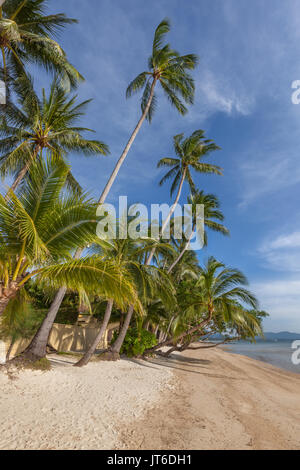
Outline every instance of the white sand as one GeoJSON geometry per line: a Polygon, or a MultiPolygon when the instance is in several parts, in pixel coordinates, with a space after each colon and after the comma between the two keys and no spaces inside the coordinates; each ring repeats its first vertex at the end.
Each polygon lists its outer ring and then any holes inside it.
{"type": "Polygon", "coordinates": [[[60,356],[50,356],[55,368],[49,372],[33,371],[28,370],[17,373],[16,378],[12,380],[0,371],[0,449],[112,449],[124,447],[118,437],[124,427],[141,417],[144,411],[157,405],[162,390],[173,389],[175,383],[173,372],[165,367],[148,367],[143,361],[93,362],[82,368],[73,368],[70,363],[73,359],[60,356]]]}

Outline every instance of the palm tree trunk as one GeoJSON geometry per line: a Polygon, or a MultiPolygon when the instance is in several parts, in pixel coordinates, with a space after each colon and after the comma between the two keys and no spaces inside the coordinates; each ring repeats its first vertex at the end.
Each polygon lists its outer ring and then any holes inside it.
{"type": "Polygon", "coordinates": [[[65,294],[68,288],[63,287],[57,292],[45,319],[40,327],[29,345],[25,350],[23,354],[30,359],[37,360],[35,359],[40,359],[46,356],[46,350],[49,337],[58,311],[65,294]]]}
{"type": "Polygon", "coordinates": [[[99,200],[99,205],[104,203],[109,192],[113,184],[124,161],[138,133],[143,123],[146,118],[149,111],[152,100],[154,95],[154,91],[157,80],[157,78],[154,78],[151,87],[149,98],[147,104],[141,117],[131,136],[118,161],[104,189],[99,200]]]}
{"type": "Polygon", "coordinates": [[[79,367],[81,367],[87,364],[94,353],[107,328],[111,315],[113,305],[113,301],[111,298],[107,303],[106,309],[102,325],[101,326],[100,330],[96,337],[94,341],[88,350],[84,355],[74,366],[79,367]]]}
{"type": "Polygon", "coordinates": [[[130,305],[123,325],[119,335],[117,339],[112,346],[110,350],[111,352],[115,354],[119,354],[125,338],[127,332],[130,324],[134,309],[132,305],[130,305]]]}
{"type": "Polygon", "coordinates": [[[167,272],[169,275],[171,272],[183,256],[184,254],[187,250],[190,244],[193,234],[194,234],[195,226],[193,226],[191,235],[190,236],[184,248],[181,252],[180,254],[170,267],[167,272]]]}
{"type": "MultiPolygon", "coordinates": [[[[212,316],[212,312],[209,312],[209,313],[208,317],[201,322],[196,326],[178,336],[177,338],[177,342],[184,338],[186,336],[190,335],[194,333],[208,324],[211,320],[212,316]]],[[[145,350],[144,354],[150,353],[155,351],[161,347],[166,346],[173,344],[173,339],[167,339],[167,340],[163,342],[158,344],[152,348],[145,350]]]]}
{"type": "Polygon", "coordinates": [[[13,338],[10,343],[9,347],[6,353],[6,362],[8,362],[10,357],[11,352],[15,343],[15,341],[13,338]]]}
{"type": "MultiPolygon", "coordinates": [[[[171,218],[171,217],[175,210],[178,202],[179,201],[183,186],[184,181],[186,176],[187,169],[185,168],[182,174],[182,175],[177,193],[175,200],[164,223],[163,223],[161,231],[161,236],[162,236],[171,218]]],[[[146,265],[149,265],[151,262],[156,250],[155,246],[151,252],[147,260],[146,261],[146,265]]]]}
{"type": "Polygon", "coordinates": [[[39,151],[40,151],[40,147],[38,146],[37,145],[33,152],[32,159],[28,161],[27,162],[19,172],[12,185],[7,193],[5,197],[5,201],[8,201],[10,198],[10,194],[11,192],[15,192],[18,187],[26,175],[32,163],[36,158],[39,151]]]}
{"type": "MultiPolygon", "coordinates": [[[[52,303],[42,324],[28,347],[24,352],[25,355],[31,357],[36,357],[41,358],[46,356],[46,350],[48,341],[52,327],[59,309],[66,293],[67,289],[66,287],[61,287],[57,292],[52,303]]],[[[74,259],[79,259],[83,250],[82,248],[78,248],[74,256],[74,259]]]]}

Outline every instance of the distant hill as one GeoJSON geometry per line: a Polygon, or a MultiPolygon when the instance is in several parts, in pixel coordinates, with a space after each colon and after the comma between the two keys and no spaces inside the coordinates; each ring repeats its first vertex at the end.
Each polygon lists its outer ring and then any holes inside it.
{"type": "Polygon", "coordinates": [[[300,340],[300,334],[284,331],[282,332],[277,333],[269,332],[264,332],[265,340],[272,341],[289,341],[300,340]]]}

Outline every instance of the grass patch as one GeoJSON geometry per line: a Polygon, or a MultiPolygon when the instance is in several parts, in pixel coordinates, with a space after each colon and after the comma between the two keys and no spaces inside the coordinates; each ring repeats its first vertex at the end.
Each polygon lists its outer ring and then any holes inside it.
{"type": "Polygon", "coordinates": [[[6,362],[5,367],[8,369],[14,368],[20,370],[33,370],[50,371],[51,369],[51,365],[50,361],[46,358],[42,358],[38,359],[34,358],[27,358],[26,356],[20,355],[11,360],[7,363],[6,362]]]}
{"type": "Polygon", "coordinates": [[[47,371],[51,370],[51,365],[50,361],[46,358],[41,358],[41,359],[31,362],[32,361],[28,362],[28,364],[27,368],[29,368],[35,370],[47,371]]]}

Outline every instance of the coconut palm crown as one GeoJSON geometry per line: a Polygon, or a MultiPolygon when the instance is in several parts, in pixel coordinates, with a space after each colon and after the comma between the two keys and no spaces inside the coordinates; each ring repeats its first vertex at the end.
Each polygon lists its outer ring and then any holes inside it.
{"type": "Polygon", "coordinates": [[[143,89],[141,104],[142,112],[146,107],[150,98],[151,100],[150,107],[146,118],[151,122],[157,101],[154,91],[155,84],[159,83],[164,93],[172,105],[177,109],[180,114],[184,115],[187,111],[185,104],[193,104],[195,87],[193,79],[189,71],[195,68],[198,62],[198,57],[194,54],[189,54],[181,56],[177,51],[172,49],[170,44],[164,44],[165,35],[170,31],[170,24],[168,19],[164,19],[158,26],[155,31],[152,49],[152,53],[148,60],[148,71],[141,72],[129,85],[126,92],[126,96],[129,97],[143,89]]]}
{"type": "Polygon", "coordinates": [[[161,180],[159,184],[162,185],[173,177],[170,193],[172,195],[185,179],[188,183],[193,194],[196,190],[196,186],[194,182],[191,170],[193,170],[198,173],[222,175],[222,169],[218,166],[202,161],[211,154],[211,153],[221,149],[213,142],[215,141],[205,138],[204,130],[196,130],[192,135],[184,139],[184,135],[183,133],[173,136],[173,142],[174,150],[177,158],[171,157],[162,158],[157,165],[158,168],[165,167],[172,167],[161,180]]]}
{"type": "Polygon", "coordinates": [[[55,39],[58,34],[66,25],[77,23],[77,20],[67,17],[64,13],[46,15],[47,0],[6,0],[0,9],[0,45],[4,75],[6,75],[8,71],[13,74],[20,74],[20,72],[25,72],[25,66],[28,62],[37,64],[61,77],[68,88],[76,86],[83,78],[73,65],[71,65],[67,59],[66,54],[59,44],[55,39]]]}
{"type": "MultiPolygon", "coordinates": [[[[41,158],[45,152],[50,153],[58,160],[64,160],[69,152],[82,154],[86,156],[98,154],[107,155],[109,151],[108,146],[99,140],[88,140],[82,134],[93,130],[78,126],[77,121],[82,117],[90,99],[78,104],[76,95],[70,97],[61,86],[57,78],[53,80],[48,97],[43,89],[41,99],[35,92],[31,81],[22,76],[16,83],[20,108],[10,101],[6,106],[2,118],[2,124],[0,132],[3,137],[0,141],[0,173],[2,177],[13,174],[15,178],[12,188],[13,192],[21,182],[33,162],[41,158]]],[[[76,185],[69,172],[68,181],[76,185]]]]}

